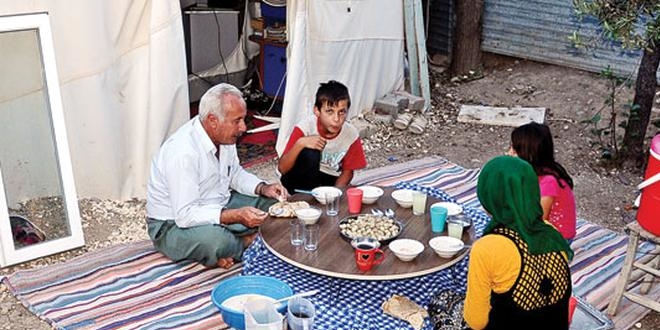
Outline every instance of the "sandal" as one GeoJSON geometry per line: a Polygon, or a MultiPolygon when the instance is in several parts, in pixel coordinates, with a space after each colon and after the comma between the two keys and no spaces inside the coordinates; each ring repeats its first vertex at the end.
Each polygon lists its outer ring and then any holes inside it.
{"type": "Polygon", "coordinates": [[[423,134],[425,128],[428,123],[428,119],[422,114],[419,114],[414,117],[408,128],[409,131],[415,134],[423,134]]]}
{"type": "Polygon", "coordinates": [[[405,113],[398,115],[396,119],[394,121],[394,125],[397,129],[402,130],[407,129],[410,124],[413,117],[412,113],[408,112],[405,112],[405,113]]]}
{"type": "Polygon", "coordinates": [[[12,215],[10,218],[10,223],[15,244],[20,246],[24,246],[34,244],[41,242],[45,240],[45,234],[36,226],[31,222],[25,218],[21,216],[16,215],[12,215]]]}
{"type": "Polygon", "coordinates": [[[434,329],[443,329],[460,330],[469,329],[463,317],[465,294],[450,290],[443,290],[432,297],[427,307],[431,324],[434,329]]]}

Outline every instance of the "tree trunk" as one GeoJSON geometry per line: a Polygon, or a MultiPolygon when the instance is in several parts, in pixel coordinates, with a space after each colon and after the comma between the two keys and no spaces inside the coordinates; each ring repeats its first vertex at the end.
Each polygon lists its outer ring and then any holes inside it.
{"type": "Polygon", "coordinates": [[[481,43],[483,0],[455,0],[456,24],[453,40],[454,40],[450,70],[452,76],[466,75],[469,71],[480,72],[482,56],[480,47],[481,43]]]}
{"type": "Polygon", "coordinates": [[[638,70],[633,104],[638,105],[631,109],[622,143],[622,148],[619,160],[625,163],[632,162],[635,166],[640,167],[644,162],[644,139],[649,121],[655,93],[656,89],[656,74],[660,61],[660,43],[657,43],[652,50],[645,49],[638,70]]]}

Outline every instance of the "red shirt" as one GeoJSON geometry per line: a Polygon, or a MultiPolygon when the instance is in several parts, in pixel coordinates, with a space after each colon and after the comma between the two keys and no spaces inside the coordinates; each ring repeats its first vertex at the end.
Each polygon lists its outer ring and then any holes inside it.
{"type": "MultiPolygon", "coordinates": [[[[337,150],[341,150],[339,162],[340,168],[332,168],[338,173],[326,173],[333,175],[338,176],[341,171],[346,170],[354,170],[366,167],[366,159],[359,135],[355,134],[346,139],[346,134],[342,134],[345,129],[350,130],[355,130],[355,128],[349,124],[345,123],[339,135],[332,139],[328,139],[328,145],[325,146],[328,150],[330,144],[334,144],[333,149],[337,150]]],[[[287,154],[299,138],[309,135],[319,134],[317,127],[313,127],[313,132],[310,132],[306,135],[301,126],[305,127],[305,123],[295,126],[293,131],[285,148],[283,154],[287,154]]],[[[325,148],[322,152],[321,163],[334,157],[326,155],[326,151],[325,148]]],[[[315,121],[314,126],[319,125],[315,121]]],[[[311,125],[307,125],[308,131],[311,125]]],[[[321,169],[325,168],[322,163],[321,169]]],[[[333,162],[338,161],[334,158],[333,162]]]]}

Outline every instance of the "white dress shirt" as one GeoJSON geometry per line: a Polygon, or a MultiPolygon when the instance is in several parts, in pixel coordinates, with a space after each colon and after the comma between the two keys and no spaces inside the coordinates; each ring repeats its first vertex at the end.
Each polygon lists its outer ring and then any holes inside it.
{"type": "Polygon", "coordinates": [[[200,118],[196,116],[181,127],[163,143],[157,155],[153,158],[147,190],[147,202],[146,209],[148,217],[160,220],[175,220],[177,226],[184,228],[207,224],[219,224],[220,213],[230,199],[230,189],[249,196],[256,196],[253,191],[262,180],[243,169],[240,165],[235,145],[220,145],[218,158],[214,157],[217,149],[201,125],[200,118]]]}

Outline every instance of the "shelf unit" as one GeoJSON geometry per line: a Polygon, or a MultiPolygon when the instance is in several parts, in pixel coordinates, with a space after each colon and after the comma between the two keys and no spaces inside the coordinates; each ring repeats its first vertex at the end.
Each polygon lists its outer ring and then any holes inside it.
{"type": "Polygon", "coordinates": [[[286,26],[286,7],[276,7],[268,4],[262,1],[260,11],[264,23],[262,35],[252,35],[248,39],[260,45],[260,56],[259,69],[261,89],[267,96],[280,99],[284,97],[286,82],[286,75],[287,61],[286,50],[288,43],[280,39],[269,38],[265,30],[269,27],[278,25],[282,26],[286,26]]]}

